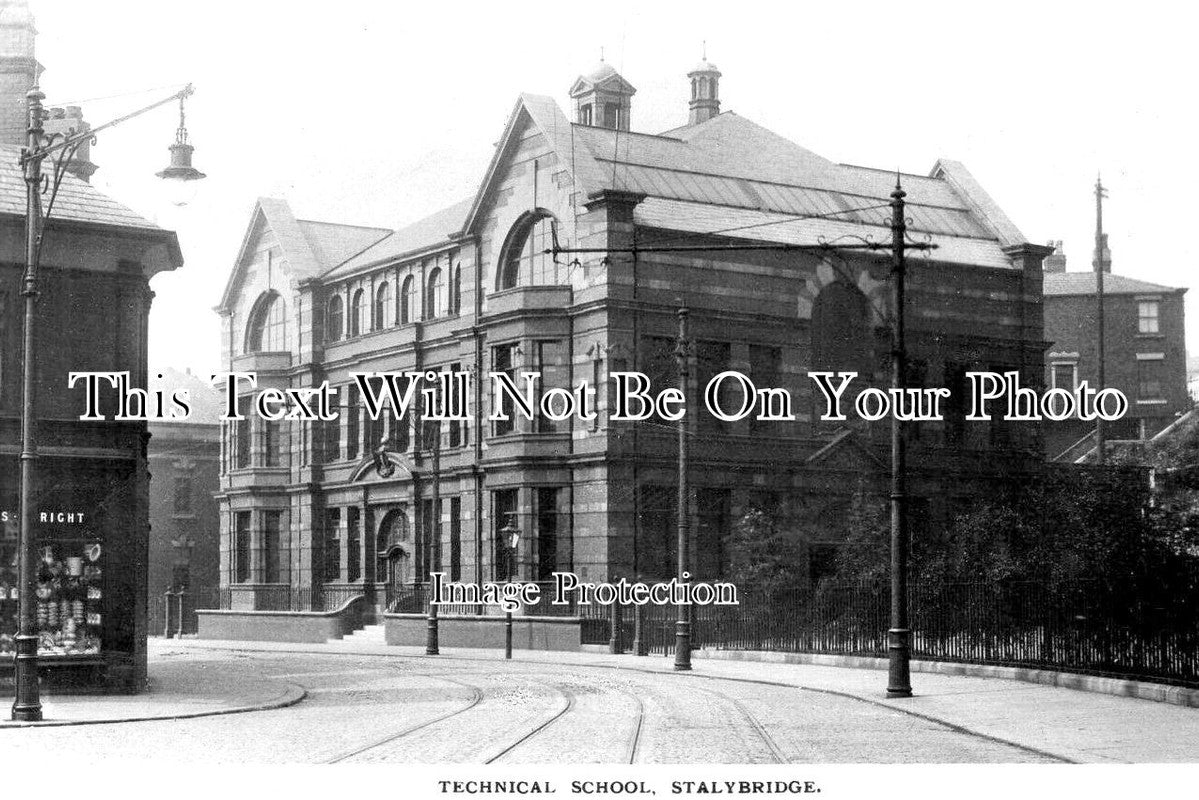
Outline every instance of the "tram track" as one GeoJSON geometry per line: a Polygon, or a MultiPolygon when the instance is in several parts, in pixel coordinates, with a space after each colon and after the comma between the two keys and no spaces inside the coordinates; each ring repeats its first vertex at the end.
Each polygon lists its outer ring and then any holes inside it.
{"type": "Polygon", "coordinates": [[[576,698],[573,692],[562,686],[555,684],[545,684],[551,686],[562,695],[564,702],[561,708],[548,718],[541,722],[505,748],[489,758],[481,762],[488,765],[497,761],[532,739],[572,710],[576,703],[576,698]]]}
{"type": "Polygon", "coordinates": [[[766,746],[775,762],[783,764],[790,763],[790,760],[764,725],[750,709],[740,700],[725,693],[710,688],[696,686],[697,690],[719,698],[733,706],[759,738],[766,746]]]}

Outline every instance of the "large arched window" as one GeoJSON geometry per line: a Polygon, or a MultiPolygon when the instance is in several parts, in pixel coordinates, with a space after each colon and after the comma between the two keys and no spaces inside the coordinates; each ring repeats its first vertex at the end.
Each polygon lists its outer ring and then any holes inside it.
{"type": "Polygon", "coordinates": [[[855,371],[869,375],[872,371],[873,336],[868,327],[868,301],[864,294],[856,287],[838,279],[821,290],[813,305],[811,330],[812,368],[818,370],[855,371]]]}
{"type": "Polygon", "coordinates": [[[496,289],[501,290],[521,286],[554,284],[558,281],[553,255],[547,252],[553,245],[553,233],[554,217],[547,212],[538,210],[524,216],[510,232],[500,263],[500,269],[496,289]]]}
{"type": "Polygon", "coordinates": [[[327,340],[331,342],[340,340],[344,335],[344,313],[342,297],[336,293],[328,300],[326,318],[326,330],[327,340]]]}
{"type": "Polygon", "coordinates": [[[425,317],[432,320],[445,312],[445,285],[444,272],[439,268],[434,267],[427,275],[426,307],[425,317]]]}
{"type": "Polygon", "coordinates": [[[373,314],[373,328],[377,330],[391,326],[391,292],[389,283],[385,281],[378,285],[375,291],[373,314]]]}
{"type": "Polygon", "coordinates": [[[251,313],[247,330],[246,353],[283,351],[287,349],[285,300],[276,292],[270,290],[258,299],[251,313]]]}
{"type": "Polygon", "coordinates": [[[400,324],[407,324],[413,321],[413,277],[410,275],[405,277],[402,283],[399,298],[399,310],[400,324]]]}
{"type": "Polygon", "coordinates": [[[364,293],[363,289],[358,289],[353,292],[350,305],[349,314],[350,336],[357,336],[361,334],[362,328],[363,315],[365,310],[364,293]]]}
{"type": "Polygon", "coordinates": [[[461,313],[461,266],[460,264],[453,267],[450,288],[450,305],[449,312],[456,315],[461,313]]]}

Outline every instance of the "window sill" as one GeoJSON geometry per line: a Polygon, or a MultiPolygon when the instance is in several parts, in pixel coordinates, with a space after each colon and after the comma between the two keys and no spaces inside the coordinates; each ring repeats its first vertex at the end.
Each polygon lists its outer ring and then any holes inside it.
{"type": "Polygon", "coordinates": [[[1161,399],[1138,399],[1134,402],[1138,405],[1166,405],[1169,401],[1163,398],[1161,399]]]}

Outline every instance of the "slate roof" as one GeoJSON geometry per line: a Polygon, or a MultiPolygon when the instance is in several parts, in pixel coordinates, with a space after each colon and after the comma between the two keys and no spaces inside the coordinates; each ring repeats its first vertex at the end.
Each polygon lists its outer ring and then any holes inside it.
{"type": "Polygon", "coordinates": [[[298,225],[307,240],[315,258],[322,269],[330,268],[361,252],[391,233],[390,229],[307,220],[297,220],[298,225]]]}
{"type": "MultiPolygon", "coordinates": [[[[165,230],[104,194],[89,183],[68,174],[63,179],[53,210],[53,219],[167,233],[165,230]]],[[[0,214],[24,217],[26,203],[24,178],[19,162],[21,149],[10,145],[0,145],[0,214]]]]}
{"type": "MultiPolygon", "coordinates": [[[[1097,289],[1096,273],[1092,271],[1045,273],[1042,293],[1047,296],[1094,295],[1097,289]]],[[[1186,288],[1176,288],[1144,281],[1113,273],[1106,273],[1104,280],[1104,295],[1186,292],[1186,288]]]]}
{"type": "Polygon", "coordinates": [[[404,255],[444,244],[450,236],[462,229],[467,213],[472,206],[474,197],[458,203],[391,233],[324,274],[326,278],[344,277],[377,264],[399,258],[404,255]]]}

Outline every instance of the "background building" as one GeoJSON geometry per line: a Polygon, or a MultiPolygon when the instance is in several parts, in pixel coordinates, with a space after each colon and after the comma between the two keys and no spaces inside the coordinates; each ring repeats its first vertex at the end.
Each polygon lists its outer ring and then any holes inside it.
{"type": "MultiPolygon", "coordinates": [[[[216,601],[219,582],[219,517],[215,495],[219,487],[221,395],[208,382],[193,374],[167,368],[152,375],[151,386],[167,393],[186,390],[192,410],[186,419],[156,420],[149,424],[150,440],[148,451],[150,478],[150,538],[148,582],[151,634],[162,634],[165,619],[164,590],[186,588],[190,595],[189,608],[212,606],[216,601]]],[[[194,620],[189,616],[187,628],[194,631],[194,620]]]]}
{"type": "MultiPolygon", "coordinates": [[[[180,267],[182,259],[175,233],[159,228],[94,189],[86,180],[95,168],[85,153],[64,179],[43,239],[36,324],[36,369],[39,458],[36,465],[38,570],[37,617],[45,679],[136,691],[144,687],[148,522],[146,427],[145,422],[82,422],[86,398],[83,389],[68,390],[69,371],[129,371],[134,386],[146,386],[146,320],[153,295],[148,282],[155,273],[180,267]]],[[[22,355],[25,187],[19,159],[25,133],[22,117],[26,96],[41,69],[34,57],[34,21],[24,1],[0,2],[0,506],[6,519],[0,553],[0,651],[11,652],[18,598],[16,574],[22,355]]],[[[52,109],[47,131],[83,125],[77,110],[52,109]]],[[[101,409],[110,417],[116,408],[114,392],[103,392],[101,409]]],[[[11,658],[0,658],[0,670],[11,671],[11,658]]]]}
{"type": "MultiPolygon", "coordinates": [[[[658,388],[676,383],[677,308],[691,309],[690,390],[692,572],[703,579],[728,573],[732,523],[750,507],[768,508],[799,538],[813,579],[829,560],[856,492],[883,492],[887,460],[887,423],[821,423],[814,418],[811,369],[855,370],[865,386],[889,383],[888,259],[871,255],[827,257],[779,250],[706,252],[701,248],[739,243],[792,244],[861,237],[887,238],[894,172],[833,163],[732,112],[720,112],[719,71],[705,60],[689,73],[690,93],[680,92],[681,127],[654,136],[632,130],[634,87],[607,64],[572,84],[573,122],[550,97],[520,96],[480,186],[465,201],[391,233],[294,220],[284,200],[259,200],[221,302],[223,360],[230,370],[255,371],[264,386],[314,386],[326,379],[341,388],[342,418],[331,424],[268,423],[255,416],[227,425],[222,438],[222,580],[235,607],[270,608],[284,596],[387,595],[387,588],[423,580],[438,536],[444,569],[456,580],[494,579],[507,573],[500,531],[511,519],[522,531],[515,573],[524,580],[546,580],[554,570],[573,569],[586,579],[673,574],[677,437],[672,425],[609,420],[610,373],[644,371],[658,388]],[[432,471],[433,429],[366,417],[349,375],[354,371],[430,369],[486,373],[540,371],[544,387],[599,386],[597,420],[490,422],[487,391],[475,391],[471,423],[440,427],[440,475],[432,471]],[[698,387],[726,368],[744,371],[760,386],[786,387],[795,397],[795,422],[721,422],[699,409],[698,387]],[[395,456],[393,476],[379,477],[370,455],[381,440],[395,456]],[[554,241],[567,248],[592,248],[601,252],[547,255],[554,241]],[[684,252],[630,251],[655,245],[697,248],[684,252]],[[441,508],[432,508],[432,480],[439,479],[441,508]]],[[[902,175],[913,237],[933,239],[939,249],[911,259],[909,285],[910,383],[953,389],[946,422],[913,425],[913,515],[917,525],[938,524],[957,506],[1035,470],[1042,453],[1037,430],[1020,424],[965,425],[964,374],[969,369],[1019,370],[1026,386],[1042,386],[1041,246],[1029,244],[961,164],[941,159],[927,175],[902,175]]]]}
{"type": "MultiPolygon", "coordinates": [[[[1107,424],[1108,440],[1142,440],[1153,436],[1194,405],[1188,393],[1185,344],[1184,289],[1165,286],[1110,272],[1110,257],[1106,257],[1104,287],[1105,385],[1121,390],[1130,401],[1129,412],[1122,421],[1107,424]]],[[[1081,380],[1093,387],[1098,386],[1097,272],[1066,272],[1066,256],[1059,240],[1052,255],[1045,260],[1044,290],[1045,336],[1051,343],[1046,355],[1046,383],[1072,391],[1081,380]]],[[[1093,423],[1070,422],[1048,423],[1044,426],[1047,457],[1076,460],[1094,449],[1093,423]]]]}

